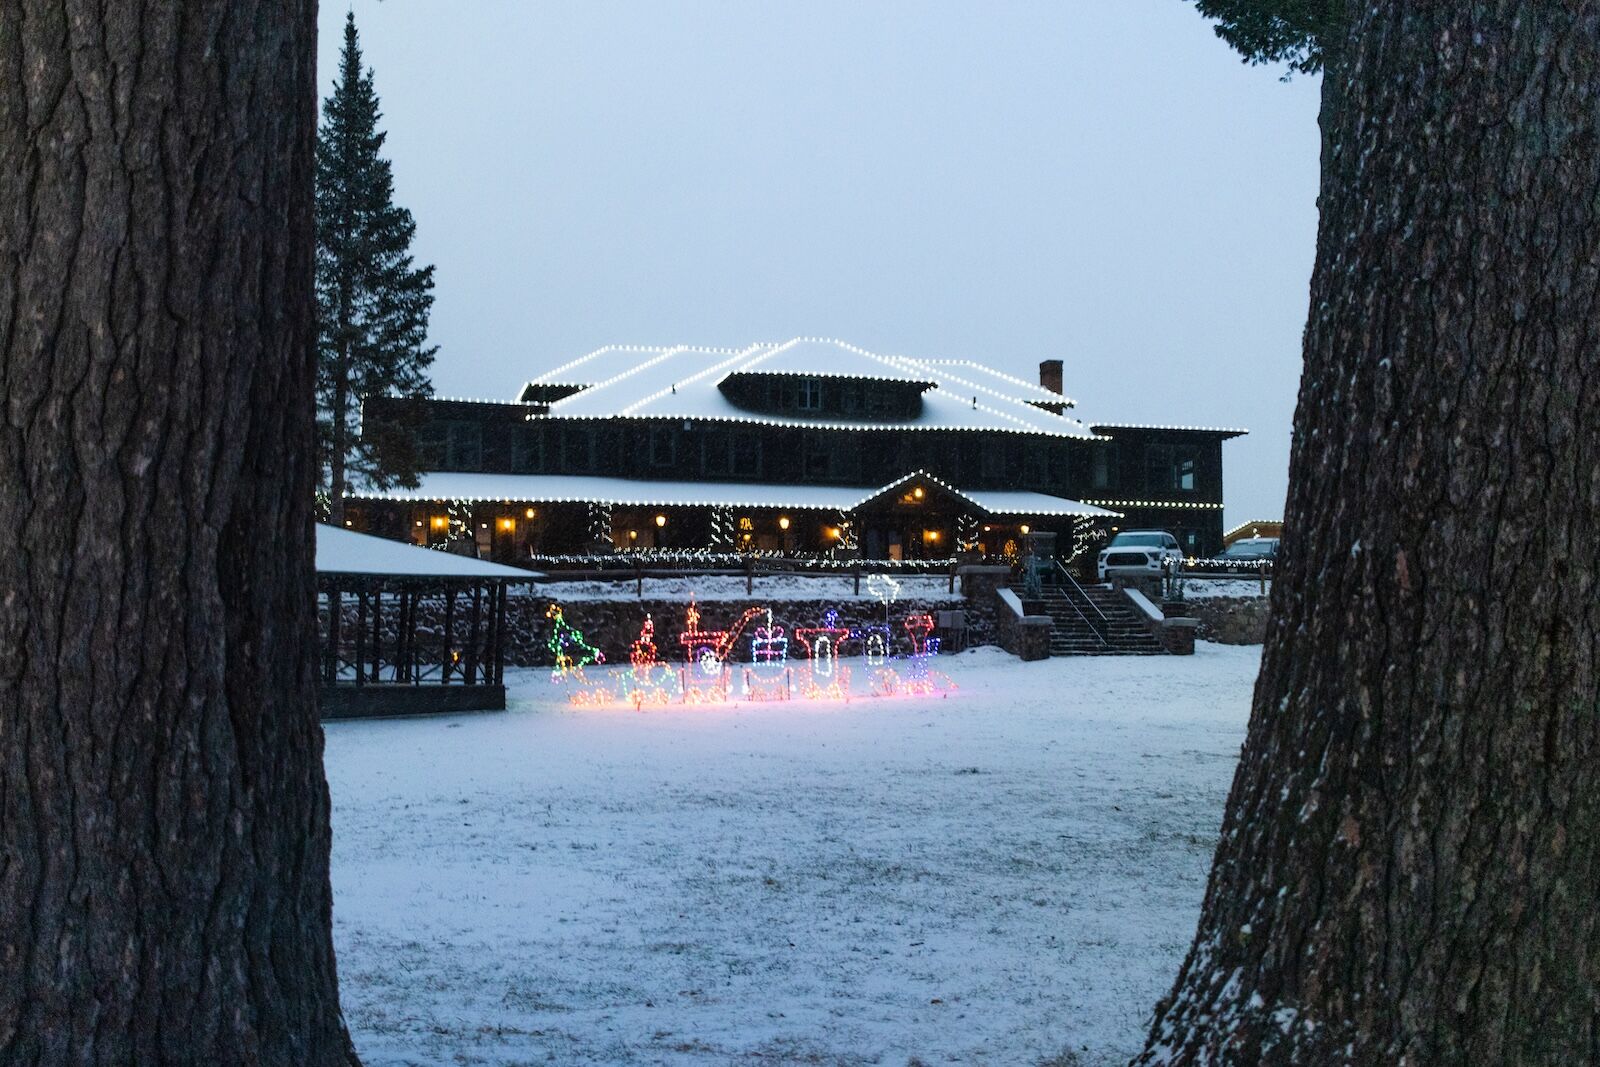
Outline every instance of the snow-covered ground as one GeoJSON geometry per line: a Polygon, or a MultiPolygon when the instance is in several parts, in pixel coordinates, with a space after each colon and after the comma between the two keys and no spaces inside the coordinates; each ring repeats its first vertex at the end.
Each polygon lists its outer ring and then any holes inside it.
{"type": "Polygon", "coordinates": [[[945,698],[624,710],[572,710],[538,670],[513,674],[513,708],[504,714],[328,723],[326,758],[333,800],[335,920],[345,1014],[366,1064],[1003,1064],[1124,1062],[1140,1043],[1152,1004],[1166,991],[1192,934],[1220,816],[1245,725],[1260,648],[1201,645],[1196,657],[1062,658],[1027,665],[991,648],[939,660],[961,689],[945,698]]]}
{"type": "MultiPolygon", "coordinates": [[[[869,583],[869,576],[862,577],[858,594],[852,576],[828,575],[780,574],[754,577],[752,594],[764,600],[818,600],[835,601],[880,599],[884,578],[869,583]]],[[[648,599],[678,599],[686,603],[692,594],[700,601],[749,600],[744,576],[659,577],[645,577],[642,595],[648,599]]],[[[620,580],[553,581],[534,587],[537,594],[564,602],[623,599],[632,600],[640,597],[636,579],[625,576],[620,580]]],[[[949,575],[890,575],[896,600],[942,599],[951,597],[949,575]]]]}

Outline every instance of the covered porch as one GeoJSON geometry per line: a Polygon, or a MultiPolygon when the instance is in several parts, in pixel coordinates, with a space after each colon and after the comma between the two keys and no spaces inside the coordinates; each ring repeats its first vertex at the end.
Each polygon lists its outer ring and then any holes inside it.
{"type": "Polygon", "coordinates": [[[1084,532],[1116,521],[1116,512],[1069,499],[1022,490],[961,490],[920,469],[879,487],[678,482],[552,475],[424,474],[417,489],[351,496],[346,507],[352,528],[427,547],[453,542],[479,557],[508,564],[547,565],[562,558],[634,552],[646,555],[695,551],[729,556],[752,553],[900,561],[1016,558],[1023,539],[1032,529],[1056,531],[1064,549],[1077,543],[1084,532]]]}

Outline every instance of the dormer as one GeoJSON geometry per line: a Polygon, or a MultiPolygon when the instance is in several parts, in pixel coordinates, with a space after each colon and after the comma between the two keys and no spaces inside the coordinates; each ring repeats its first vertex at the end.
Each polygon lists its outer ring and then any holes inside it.
{"type": "Polygon", "coordinates": [[[548,405],[589,388],[589,384],[540,382],[527,382],[517,399],[523,403],[535,403],[548,405]]]}
{"type": "Polygon", "coordinates": [[[904,378],[855,376],[758,370],[731,372],[717,386],[730,403],[749,412],[795,419],[813,419],[825,422],[904,422],[916,420],[922,413],[922,393],[936,384],[904,378]]]}

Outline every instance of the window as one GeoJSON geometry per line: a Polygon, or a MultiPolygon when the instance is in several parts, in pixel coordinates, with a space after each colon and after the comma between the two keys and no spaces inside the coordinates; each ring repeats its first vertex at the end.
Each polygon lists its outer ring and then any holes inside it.
{"type": "Polygon", "coordinates": [[[665,427],[653,427],[649,434],[649,456],[651,464],[656,467],[671,467],[677,462],[677,436],[673,429],[665,427]]]}
{"type": "Polygon", "coordinates": [[[847,383],[842,390],[842,403],[843,411],[847,414],[856,414],[861,408],[861,386],[856,383],[847,383]]]}
{"type": "Polygon", "coordinates": [[[799,385],[797,406],[802,410],[815,411],[820,410],[823,405],[823,386],[820,380],[813,378],[802,379],[799,385]]]}
{"type": "Polygon", "coordinates": [[[517,473],[540,473],[543,469],[543,436],[540,429],[528,425],[513,437],[512,458],[513,471],[517,473]]]}
{"type": "Polygon", "coordinates": [[[805,436],[803,446],[804,471],[807,477],[813,479],[829,479],[833,472],[833,454],[824,435],[808,432],[805,436]]]}
{"type": "Polygon", "coordinates": [[[1006,451],[1005,446],[998,441],[991,440],[984,446],[981,457],[981,474],[986,483],[995,483],[1005,478],[1007,474],[1006,451]]]}
{"type": "Polygon", "coordinates": [[[702,439],[702,472],[709,475],[725,475],[729,473],[730,465],[730,443],[729,434],[723,430],[709,430],[702,439]]]}
{"type": "Polygon", "coordinates": [[[1091,470],[1092,486],[1097,489],[1113,489],[1116,485],[1116,459],[1115,444],[1107,443],[1093,450],[1091,470]]]}
{"type": "Polygon", "coordinates": [[[761,439],[756,433],[741,432],[734,435],[734,470],[741,475],[749,477],[760,477],[762,473],[762,456],[761,439]]]}
{"type": "Polygon", "coordinates": [[[482,468],[482,440],[481,425],[475,422],[452,421],[445,423],[446,448],[445,465],[448,470],[475,471],[482,468]]]}
{"type": "Polygon", "coordinates": [[[1197,487],[1197,458],[1193,449],[1185,446],[1161,445],[1147,445],[1147,489],[1153,492],[1193,492],[1197,487]]]}
{"type": "Polygon", "coordinates": [[[1031,443],[1024,446],[1023,459],[1023,469],[1024,483],[1031,487],[1042,487],[1049,483],[1047,445],[1031,443]]]}
{"type": "Polygon", "coordinates": [[[437,470],[445,467],[448,453],[447,435],[445,425],[435,422],[429,422],[422,427],[417,436],[417,451],[419,468],[426,470],[437,470]]]}
{"type": "Polygon", "coordinates": [[[562,438],[561,445],[561,470],[566,473],[579,472],[587,472],[593,469],[593,432],[589,429],[568,428],[562,438]]]}

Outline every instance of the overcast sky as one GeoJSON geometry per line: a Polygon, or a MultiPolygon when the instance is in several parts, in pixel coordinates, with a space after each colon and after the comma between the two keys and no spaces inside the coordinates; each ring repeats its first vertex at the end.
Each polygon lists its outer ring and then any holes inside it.
{"type": "MultiPolygon", "coordinates": [[[[1244,66],[1182,0],[1061,0],[1040,4],[675,2],[359,0],[352,5],[385,112],[398,199],[416,215],[418,260],[436,264],[437,393],[511,399],[524,379],[606,343],[739,345],[800,335],[838,337],[881,352],[981,360],[1035,381],[1039,359],[1063,358],[1067,391],[1086,420],[1248,427],[1252,434],[1224,446],[1227,523],[1280,516],[1315,234],[1317,80],[1244,66]]],[[[347,4],[321,6],[321,95],[331,87],[347,4]]]]}

